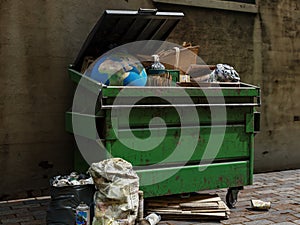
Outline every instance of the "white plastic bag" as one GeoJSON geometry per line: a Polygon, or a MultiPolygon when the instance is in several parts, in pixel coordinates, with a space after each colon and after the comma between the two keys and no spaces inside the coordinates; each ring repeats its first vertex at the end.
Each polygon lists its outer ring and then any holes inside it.
{"type": "Polygon", "coordinates": [[[226,64],[218,64],[217,63],[216,68],[210,75],[210,82],[217,82],[215,81],[224,82],[239,82],[240,80],[239,74],[236,72],[234,68],[226,64]]]}

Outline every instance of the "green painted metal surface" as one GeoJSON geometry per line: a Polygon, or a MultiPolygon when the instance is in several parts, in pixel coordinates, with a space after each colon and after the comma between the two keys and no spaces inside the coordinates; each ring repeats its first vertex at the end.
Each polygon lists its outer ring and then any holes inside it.
{"type": "MultiPolygon", "coordinates": [[[[161,118],[169,126],[177,126],[179,127],[183,125],[180,116],[186,114],[186,112],[178,112],[182,114],[179,114],[175,108],[166,108],[144,109],[137,108],[130,111],[129,124],[131,128],[143,128],[148,127],[149,123],[153,117],[157,117],[161,118]]],[[[252,114],[253,111],[252,107],[227,107],[226,110],[226,116],[214,117],[214,124],[222,124],[226,123],[227,125],[238,124],[245,125],[245,114],[252,114]]],[[[198,119],[188,115],[184,119],[184,124],[189,125],[199,126],[199,122],[202,125],[211,125],[211,109],[208,107],[197,107],[197,113],[198,119]]],[[[116,118],[118,127],[122,128],[127,124],[128,118],[126,118],[126,114],[120,109],[117,113],[114,113],[119,116],[116,118]]],[[[107,109],[107,117],[112,117],[111,111],[107,109]]],[[[106,137],[109,138],[113,137],[114,134],[107,133],[106,137]]],[[[152,125],[157,125],[154,121],[152,125]]],[[[224,111],[220,111],[221,114],[224,111]]],[[[110,128],[108,123],[108,129],[110,128]]]]}
{"type": "Polygon", "coordinates": [[[253,180],[254,166],[254,135],[252,132],[251,137],[251,138],[249,142],[249,153],[250,151],[249,160],[249,183],[250,185],[253,184],[253,180]]]}
{"type": "Polygon", "coordinates": [[[254,113],[247,113],[246,116],[246,120],[245,118],[246,122],[246,132],[249,133],[253,133],[254,131],[254,113]]]}
{"type": "Polygon", "coordinates": [[[88,90],[92,92],[93,93],[98,94],[103,86],[101,85],[103,84],[99,83],[92,79],[72,69],[68,69],[69,76],[71,80],[77,84],[81,83],[79,84],[84,87],[88,90]]]}
{"type": "Polygon", "coordinates": [[[142,170],[138,171],[138,176],[139,174],[141,184],[151,181],[152,185],[141,186],[141,188],[144,192],[144,196],[147,197],[157,196],[176,193],[187,193],[195,191],[230,187],[237,186],[243,186],[249,184],[249,161],[235,161],[237,162],[217,163],[209,165],[198,165],[184,166],[180,169],[177,167],[172,167],[160,169],[142,170]],[[167,179],[163,179],[174,173],[176,173],[167,179]],[[155,183],[159,181],[162,182],[155,183]]]}
{"type": "Polygon", "coordinates": [[[74,153],[74,170],[80,172],[84,173],[88,170],[89,166],[85,161],[80,152],[78,148],[75,148],[74,153]]]}
{"type": "Polygon", "coordinates": [[[192,97],[195,96],[200,97],[204,96],[205,97],[213,96],[211,97],[220,96],[248,96],[246,97],[253,96],[253,97],[258,96],[259,90],[254,88],[248,87],[233,88],[227,87],[221,87],[223,88],[215,87],[205,87],[201,88],[197,87],[142,87],[117,87],[107,86],[102,89],[103,96],[108,97],[115,97],[119,95],[122,90],[122,95],[129,97],[140,96],[157,96],[166,97],[171,96],[169,97],[180,96],[185,96],[186,94],[192,97]]]}
{"type": "MultiPolygon", "coordinates": [[[[137,151],[133,149],[140,149],[144,146],[138,146],[138,144],[130,139],[129,132],[131,131],[124,130],[119,132],[119,138],[126,142],[126,146],[118,139],[108,141],[111,143],[112,149],[111,154],[115,157],[120,157],[131,162],[134,166],[141,165],[148,165],[158,163],[164,161],[164,163],[174,163],[186,161],[196,161],[212,159],[232,159],[245,158],[250,156],[249,144],[251,136],[243,132],[246,127],[237,125],[225,128],[226,132],[223,138],[223,127],[215,127],[213,135],[215,139],[211,143],[208,150],[208,143],[211,137],[211,127],[207,126],[203,127],[167,128],[155,130],[151,130],[152,134],[151,139],[147,141],[147,145],[154,146],[159,143],[155,148],[149,151],[137,151]],[[216,142],[217,139],[221,140],[223,139],[220,146],[216,142]],[[163,142],[160,143],[162,134],[164,137],[163,142]],[[198,130],[200,130],[199,136],[197,135],[198,130]],[[184,135],[180,133],[184,131],[184,135]],[[192,143],[196,143],[195,147],[192,143]],[[168,157],[172,154],[171,158],[168,157]]],[[[146,129],[133,130],[134,135],[142,139],[150,136],[150,131],[146,129]]]]}

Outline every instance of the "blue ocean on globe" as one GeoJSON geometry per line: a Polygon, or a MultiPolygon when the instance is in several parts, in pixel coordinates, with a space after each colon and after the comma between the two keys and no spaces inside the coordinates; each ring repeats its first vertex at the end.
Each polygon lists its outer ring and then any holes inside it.
{"type": "Polygon", "coordinates": [[[147,74],[143,66],[140,61],[131,55],[122,52],[118,52],[100,57],[93,62],[88,68],[85,73],[85,75],[93,79],[106,85],[117,86],[145,86],[147,81],[147,74]]]}

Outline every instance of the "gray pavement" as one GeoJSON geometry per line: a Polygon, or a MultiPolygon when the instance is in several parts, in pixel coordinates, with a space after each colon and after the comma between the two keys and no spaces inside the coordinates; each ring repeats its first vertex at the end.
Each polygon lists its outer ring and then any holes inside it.
{"type": "MultiPolygon", "coordinates": [[[[235,209],[231,210],[230,218],[226,220],[210,222],[208,221],[196,222],[169,221],[160,223],[169,225],[176,224],[185,224],[189,225],[194,224],[208,224],[206,225],[225,224],[264,225],[272,224],[281,225],[289,225],[300,224],[300,169],[296,170],[289,170],[285,171],[259,174],[254,175],[254,184],[250,186],[246,186],[239,194],[238,202],[235,209]],[[270,211],[254,211],[250,209],[250,199],[259,199],[265,201],[270,201],[272,205],[270,211]]],[[[46,212],[50,199],[48,196],[43,197],[0,202],[0,224],[7,225],[41,225],[46,224],[46,212]]],[[[225,200],[226,189],[219,190],[204,191],[207,193],[218,193],[223,200],[225,200]]]]}

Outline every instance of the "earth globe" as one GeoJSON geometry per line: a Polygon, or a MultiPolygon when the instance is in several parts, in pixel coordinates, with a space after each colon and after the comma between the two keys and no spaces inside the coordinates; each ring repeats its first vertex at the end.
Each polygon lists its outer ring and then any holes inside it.
{"type": "Polygon", "coordinates": [[[140,61],[133,56],[123,52],[114,53],[102,56],[95,60],[88,68],[85,73],[85,75],[93,79],[106,85],[117,86],[145,86],[147,81],[147,74],[143,66],[140,61]]]}

